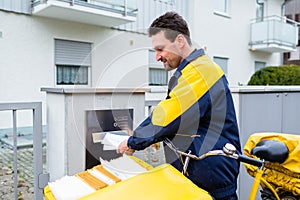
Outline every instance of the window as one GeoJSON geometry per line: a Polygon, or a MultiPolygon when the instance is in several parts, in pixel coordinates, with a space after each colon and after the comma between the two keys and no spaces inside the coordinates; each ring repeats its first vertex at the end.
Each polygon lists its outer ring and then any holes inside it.
{"type": "Polygon", "coordinates": [[[263,21],[264,17],[263,14],[264,16],[264,9],[263,11],[264,7],[263,6],[257,5],[256,10],[256,21],[258,22],[263,21]]]}
{"type": "Polygon", "coordinates": [[[156,86],[163,86],[167,85],[168,79],[168,74],[165,70],[161,63],[157,61],[156,60],[155,55],[155,51],[151,50],[149,50],[149,85],[156,86]]]}
{"type": "Polygon", "coordinates": [[[300,14],[295,14],[295,16],[294,20],[298,22],[300,22],[300,14]]]}
{"type": "Polygon", "coordinates": [[[298,46],[295,48],[298,50],[289,52],[289,60],[300,60],[300,47],[298,46]]]}
{"type": "Polygon", "coordinates": [[[84,66],[79,66],[61,65],[56,65],[56,72],[57,80],[56,84],[59,85],[75,85],[73,84],[80,85],[87,85],[88,83],[88,67],[84,66]]]}
{"type": "Polygon", "coordinates": [[[166,73],[165,69],[153,68],[149,68],[149,85],[153,85],[154,87],[154,85],[159,86],[167,85],[167,71],[166,73]]]}
{"type": "Polygon", "coordinates": [[[88,85],[89,73],[89,69],[91,66],[91,43],[55,39],[55,54],[56,76],[56,85],[88,85]]]}
{"type": "Polygon", "coordinates": [[[213,0],[214,6],[214,13],[218,15],[227,16],[228,18],[229,12],[229,0],[213,0]]]}
{"type": "MultiPolygon", "coordinates": [[[[293,15],[286,15],[286,18],[289,19],[294,20],[293,17],[293,15]]],[[[295,21],[296,21],[296,20],[295,19],[295,21]]]]}
{"type": "Polygon", "coordinates": [[[220,57],[213,57],[214,62],[218,64],[221,68],[223,71],[225,75],[227,75],[228,67],[228,58],[220,57]]]}
{"type": "Polygon", "coordinates": [[[174,5],[174,0],[160,0],[160,2],[161,2],[172,5],[173,3],[174,5]]]}
{"type": "Polygon", "coordinates": [[[255,61],[255,71],[261,70],[260,69],[265,67],[266,65],[266,63],[265,62],[255,61]]]}

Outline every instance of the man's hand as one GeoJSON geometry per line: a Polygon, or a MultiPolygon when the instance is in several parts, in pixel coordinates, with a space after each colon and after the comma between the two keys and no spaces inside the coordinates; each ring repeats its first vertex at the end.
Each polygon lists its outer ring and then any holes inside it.
{"type": "Polygon", "coordinates": [[[125,140],[119,144],[117,151],[117,153],[121,153],[121,154],[125,153],[127,155],[132,155],[135,151],[134,149],[130,149],[127,145],[127,140],[125,140]]]}

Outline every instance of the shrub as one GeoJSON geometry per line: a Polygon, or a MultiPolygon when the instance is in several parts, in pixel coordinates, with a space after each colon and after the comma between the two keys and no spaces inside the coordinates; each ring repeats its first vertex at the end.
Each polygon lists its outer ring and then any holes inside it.
{"type": "Polygon", "coordinates": [[[272,66],[266,67],[259,70],[254,73],[250,79],[250,80],[247,85],[300,85],[300,66],[296,65],[284,65],[278,67],[272,66]]]}

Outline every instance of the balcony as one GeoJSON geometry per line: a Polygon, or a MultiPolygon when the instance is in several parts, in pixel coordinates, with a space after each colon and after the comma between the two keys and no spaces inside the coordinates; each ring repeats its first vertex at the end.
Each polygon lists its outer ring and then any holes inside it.
{"type": "Polygon", "coordinates": [[[45,17],[82,23],[108,27],[112,27],[136,21],[137,4],[137,0],[36,0],[32,2],[32,14],[37,16],[41,16],[45,17]]]}
{"type": "Polygon", "coordinates": [[[288,19],[284,17],[274,16],[270,16],[263,19],[264,20],[258,19],[253,20],[250,25],[250,36],[249,49],[253,51],[259,51],[272,53],[279,52],[287,52],[296,51],[296,47],[298,43],[298,26],[297,28],[298,23],[292,20],[288,19]]]}

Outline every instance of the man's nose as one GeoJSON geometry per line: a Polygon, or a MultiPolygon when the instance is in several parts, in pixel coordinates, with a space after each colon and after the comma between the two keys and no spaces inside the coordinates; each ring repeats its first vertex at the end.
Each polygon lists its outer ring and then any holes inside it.
{"type": "Polygon", "coordinates": [[[156,52],[156,59],[157,61],[161,61],[162,57],[159,52],[156,52]]]}

